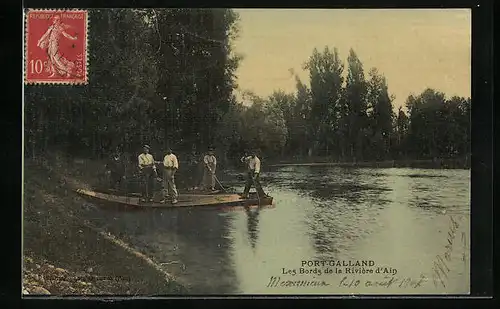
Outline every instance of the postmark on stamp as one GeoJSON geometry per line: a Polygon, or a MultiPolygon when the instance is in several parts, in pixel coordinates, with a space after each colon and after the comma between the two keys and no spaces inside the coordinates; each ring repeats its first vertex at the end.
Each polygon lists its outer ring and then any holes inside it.
{"type": "Polygon", "coordinates": [[[25,45],[24,80],[25,84],[88,84],[87,55],[88,12],[84,10],[76,10],[72,9],[64,10],[57,9],[49,10],[27,9],[25,17],[25,45]]]}

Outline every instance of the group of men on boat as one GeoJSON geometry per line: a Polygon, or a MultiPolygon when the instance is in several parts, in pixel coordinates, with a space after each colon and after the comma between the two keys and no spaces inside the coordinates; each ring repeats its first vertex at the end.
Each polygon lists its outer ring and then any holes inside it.
{"type": "MultiPolygon", "coordinates": [[[[156,161],[150,151],[151,149],[149,145],[144,145],[142,153],[137,157],[138,163],[138,169],[141,180],[141,202],[152,202],[155,185],[155,181],[162,181],[163,188],[162,192],[164,196],[160,203],[166,203],[177,204],[179,195],[175,181],[175,175],[179,169],[179,162],[172,149],[168,148],[162,161],[156,161]],[[157,168],[162,168],[162,173],[163,179],[159,177],[157,168]]],[[[259,198],[268,197],[263,190],[260,182],[261,162],[257,155],[255,149],[247,153],[239,160],[247,166],[247,176],[242,198],[249,198],[249,192],[252,186],[255,186],[259,198]]],[[[207,153],[203,156],[202,163],[203,167],[202,190],[216,192],[216,183],[218,180],[216,175],[217,165],[217,160],[213,148],[209,148],[207,153]]],[[[117,152],[111,159],[107,166],[107,171],[109,174],[111,182],[111,186],[118,187],[125,178],[124,164],[122,164],[120,156],[117,152]]],[[[191,161],[197,161],[194,154],[192,156],[191,161]]],[[[222,186],[219,181],[219,185],[222,186]]]]}

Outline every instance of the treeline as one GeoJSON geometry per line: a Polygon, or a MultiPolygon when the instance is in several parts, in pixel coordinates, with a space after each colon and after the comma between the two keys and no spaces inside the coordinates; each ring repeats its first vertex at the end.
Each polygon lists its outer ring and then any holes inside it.
{"type": "Polygon", "coordinates": [[[208,146],[215,146],[220,157],[229,159],[238,157],[246,148],[255,147],[267,158],[322,157],[340,161],[359,161],[407,158],[423,159],[464,156],[470,153],[470,98],[449,97],[430,88],[417,96],[410,96],[406,102],[407,111],[393,112],[393,98],[389,93],[386,78],[374,68],[365,73],[362,63],[352,49],[348,55],[346,68],[336,49],[325,48],[322,52],[315,49],[303,68],[309,72],[310,81],[307,85],[295,75],[297,87],[294,93],[276,92],[266,99],[250,93],[246,96],[254,103],[248,107],[238,102],[232,91],[237,88],[235,72],[242,58],[233,52],[232,43],[238,34],[238,15],[230,9],[90,9],[89,14],[89,84],[80,86],[54,86],[44,85],[26,86],[24,108],[25,156],[34,157],[58,150],[72,156],[101,157],[117,149],[134,154],[141,150],[141,144],[148,143],[161,156],[166,147],[172,147],[176,153],[204,152],[208,146]]]}
{"type": "Polygon", "coordinates": [[[396,113],[393,107],[394,96],[390,95],[386,78],[373,67],[365,74],[364,67],[354,50],[350,50],[347,60],[347,72],[336,48],[332,50],[326,47],[322,52],[315,49],[303,67],[309,74],[310,81],[309,86],[302,82],[292,70],[296,80],[296,93],[288,93],[277,91],[267,98],[261,98],[249,92],[247,96],[253,103],[250,107],[234,106],[226,116],[225,127],[225,142],[235,148],[258,147],[269,157],[292,159],[303,159],[307,157],[321,157],[342,162],[406,159],[419,159],[428,160],[448,158],[466,158],[470,152],[470,98],[454,97],[446,98],[445,94],[432,89],[427,89],[417,96],[411,95],[406,100],[406,112],[400,107],[396,113]]]}
{"type": "Polygon", "coordinates": [[[214,143],[218,124],[235,100],[233,93],[235,85],[235,72],[240,58],[231,51],[231,43],[237,33],[237,14],[229,9],[91,9],[89,13],[89,84],[82,86],[25,86],[25,153],[28,157],[37,156],[56,150],[72,155],[95,157],[106,155],[117,149],[134,153],[141,150],[142,143],[152,144],[153,149],[165,149],[170,146],[177,151],[190,151],[195,145],[199,151],[214,143]]]}

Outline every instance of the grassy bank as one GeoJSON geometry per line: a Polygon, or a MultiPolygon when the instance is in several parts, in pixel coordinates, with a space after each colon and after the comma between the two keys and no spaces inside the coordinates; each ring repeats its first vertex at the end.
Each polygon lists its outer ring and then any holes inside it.
{"type": "Polygon", "coordinates": [[[151,295],[182,294],[187,291],[152,260],[104,230],[96,226],[85,216],[90,206],[71,190],[76,186],[83,187],[96,174],[91,162],[76,161],[73,165],[54,158],[34,161],[26,161],[24,169],[23,241],[24,264],[23,269],[23,289],[26,294],[87,295],[97,294],[104,295],[151,295]]]}
{"type": "Polygon", "coordinates": [[[397,160],[373,161],[366,161],[348,162],[335,160],[327,157],[306,157],[304,158],[292,158],[280,160],[272,160],[268,162],[268,166],[273,166],[302,165],[306,166],[321,165],[335,166],[356,167],[390,168],[426,168],[459,169],[470,169],[470,160],[465,158],[447,159],[423,160],[415,160],[411,159],[397,160]]]}

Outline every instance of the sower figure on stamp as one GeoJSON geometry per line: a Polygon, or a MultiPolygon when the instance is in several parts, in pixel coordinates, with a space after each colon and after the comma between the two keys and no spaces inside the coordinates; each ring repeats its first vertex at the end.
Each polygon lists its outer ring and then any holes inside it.
{"type": "Polygon", "coordinates": [[[248,198],[250,189],[253,183],[255,187],[259,198],[268,197],[263,190],[260,183],[260,159],[256,155],[256,150],[251,151],[249,156],[245,156],[241,158],[241,162],[245,163],[247,166],[247,179],[243,194],[242,195],[243,198],[248,198]]]}
{"type": "Polygon", "coordinates": [[[65,58],[59,49],[59,42],[62,36],[70,40],[77,41],[77,35],[73,36],[69,35],[66,31],[70,26],[62,23],[60,15],[55,15],[52,19],[52,25],[47,30],[37,43],[38,47],[43,49],[47,49],[49,68],[52,74],[48,77],[53,77],[57,74],[64,75],[68,77],[72,75],[72,72],[75,66],[75,63],[65,58]]]}
{"type": "Polygon", "coordinates": [[[214,154],[213,148],[209,148],[209,152],[205,155],[203,160],[204,164],[203,186],[205,190],[210,191],[215,191],[215,180],[216,182],[215,175],[217,163],[217,162],[216,158],[214,154]]]}
{"type": "Polygon", "coordinates": [[[153,201],[154,181],[156,174],[156,168],[153,156],[149,153],[151,148],[147,145],[144,145],[143,149],[143,153],[140,154],[138,158],[139,168],[142,180],[142,197],[141,201],[143,202],[147,201],[151,202],[153,201]]]}
{"type": "Polygon", "coordinates": [[[171,148],[167,149],[167,154],[164,158],[163,162],[164,168],[164,187],[163,192],[164,198],[160,203],[166,203],[167,198],[170,198],[172,205],[177,203],[178,194],[175,183],[175,174],[179,167],[177,157],[173,154],[171,148]]]}

